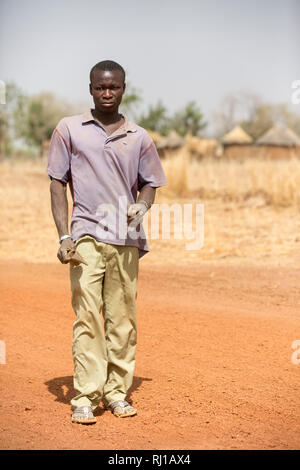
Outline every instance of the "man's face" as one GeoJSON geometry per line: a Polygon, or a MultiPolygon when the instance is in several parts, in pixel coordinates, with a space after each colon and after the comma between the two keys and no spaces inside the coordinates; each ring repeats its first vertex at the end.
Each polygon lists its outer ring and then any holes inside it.
{"type": "Polygon", "coordinates": [[[98,70],[93,73],[92,78],[90,85],[90,93],[93,97],[95,108],[102,112],[109,113],[116,112],[122,100],[122,97],[125,90],[125,85],[122,73],[118,70],[114,71],[106,71],[98,70]]]}

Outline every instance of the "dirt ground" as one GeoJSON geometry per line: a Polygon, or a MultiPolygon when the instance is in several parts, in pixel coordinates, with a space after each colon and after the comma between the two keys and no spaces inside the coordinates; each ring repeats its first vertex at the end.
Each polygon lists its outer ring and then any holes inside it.
{"type": "Polygon", "coordinates": [[[300,301],[298,280],[300,269],[284,266],[255,266],[213,265],[209,263],[181,265],[152,265],[141,260],[138,293],[138,344],[135,375],[129,398],[138,409],[138,416],[120,420],[101,407],[96,411],[97,423],[91,427],[71,423],[69,402],[74,393],[72,383],[73,364],[71,350],[73,314],[70,302],[68,267],[55,263],[33,263],[16,261],[0,261],[1,319],[0,339],[6,342],[6,364],[1,364],[0,449],[253,449],[300,449],[300,406],[299,383],[300,366],[292,363],[292,342],[300,338],[299,313],[300,301]]]}
{"type": "MultiPolygon", "coordinates": [[[[300,449],[300,365],[291,358],[300,358],[291,346],[300,336],[300,302],[299,285],[300,263],[299,211],[295,205],[281,209],[245,201],[240,204],[221,199],[203,200],[196,195],[186,199],[175,199],[176,203],[199,202],[205,204],[204,247],[197,251],[185,250],[185,240],[148,240],[152,251],[140,260],[138,292],[138,342],[135,375],[129,398],[138,409],[138,416],[119,420],[101,407],[97,412],[97,424],[89,427],[71,423],[70,400],[73,396],[72,325],[75,319],[71,304],[68,267],[59,263],[56,257],[58,242],[50,206],[49,180],[45,172],[46,162],[4,162],[0,163],[1,176],[0,187],[0,340],[6,344],[6,364],[0,364],[0,449],[300,449]]],[[[162,192],[158,192],[156,201],[173,203],[162,192]]]]}

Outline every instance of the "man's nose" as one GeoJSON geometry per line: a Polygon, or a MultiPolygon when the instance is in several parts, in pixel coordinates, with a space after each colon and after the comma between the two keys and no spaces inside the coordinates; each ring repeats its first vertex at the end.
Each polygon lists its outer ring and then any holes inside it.
{"type": "Polygon", "coordinates": [[[105,89],[104,93],[104,97],[107,98],[111,98],[112,94],[110,89],[105,89]]]}

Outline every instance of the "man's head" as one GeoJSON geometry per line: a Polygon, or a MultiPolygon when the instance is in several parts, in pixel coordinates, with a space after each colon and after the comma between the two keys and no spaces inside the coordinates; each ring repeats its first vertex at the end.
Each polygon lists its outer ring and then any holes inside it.
{"type": "Polygon", "coordinates": [[[90,70],[90,93],[93,97],[95,107],[99,112],[112,113],[117,111],[122,99],[125,89],[125,71],[119,64],[113,61],[107,60],[98,63],[90,70]]]}

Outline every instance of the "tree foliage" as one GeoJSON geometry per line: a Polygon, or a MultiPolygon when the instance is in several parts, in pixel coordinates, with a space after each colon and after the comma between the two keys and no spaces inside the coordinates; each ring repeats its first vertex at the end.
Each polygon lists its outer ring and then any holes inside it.
{"type": "Polygon", "coordinates": [[[13,141],[16,136],[15,127],[15,117],[20,104],[24,99],[24,95],[20,88],[13,82],[8,82],[6,85],[6,103],[0,105],[0,154],[6,156],[11,154],[13,146],[13,141]]]}
{"type": "Polygon", "coordinates": [[[188,133],[192,135],[199,135],[202,130],[206,127],[207,123],[203,121],[204,116],[194,101],[189,102],[184,108],[178,111],[172,116],[168,115],[166,107],[165,107],[160,100],[156,105],[152,106],[150,104],[147,114],[142,114],[139,119],[139,124],[143,127],[150,130],[158,132],[163,136],[168,134],[173,128],[179,135],[184,136],[188,133]]]}
{"type": "Polygon", "coordinates": [[[147,113],[141,115],[138,120],[138,124],[143,127],[149,130],[153,131],[158,132],[162,135],[166,135],[169,129],[169,119],[167,115],[167,110],[160,100],[156,105],[150,105],[147,113]]]}
{"type": "Polygon", "coordinates": [[[204,116],[195,101],[191,101],[181,110],[178,111],[170,121],[170,127],[183,137],[188,133],[194,136],[199,136],[201,132],[208,124],[204,121],[204,116]]]}
{"type": "Polygon", "coordinates": [[[40,154],[42,154],[43,144],[50,139],[53,131],[60,119],[67,115],[72,114],[72,106],[68,103],[57,98],[55,94],[51,93],[41,93],[30,97],[28,97],[19,102],[19,106],[15,115],[16,128],[18,137],[23,138],[28,145],[32,145],[38,147],[40,150],[40,154]]]}

